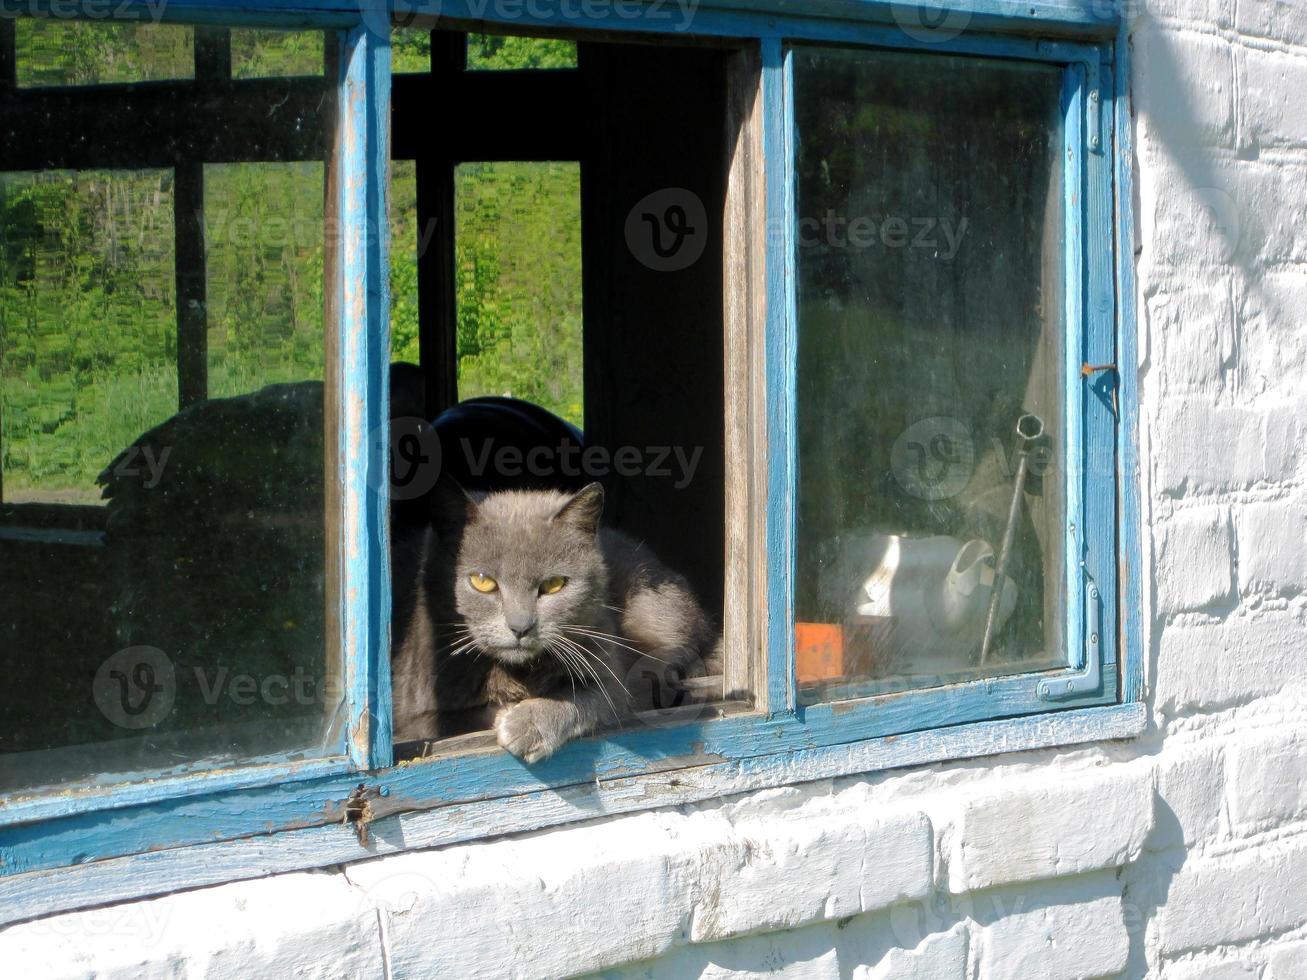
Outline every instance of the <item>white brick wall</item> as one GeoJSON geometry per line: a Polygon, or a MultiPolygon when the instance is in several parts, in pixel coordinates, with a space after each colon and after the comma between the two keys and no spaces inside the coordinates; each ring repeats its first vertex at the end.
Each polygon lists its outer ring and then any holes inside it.
{"type": "Polygon", "coordinates": [[[1134,743],[1012,756],[755,794],[701,806],[608,819],[539,834],[401,855],[319,873],[286,875],[39,920],[0,931],[0,972],[18,976],[555,976],[590,971],[613,977],[996,978],[1147,977],[1162,980],[1302,980],[1307,977],[1307,289],[1307,4],[1300,0],[1132,0],[1137,147],[1143,472],[1148,696],[1154,727],[1134,743]]]}

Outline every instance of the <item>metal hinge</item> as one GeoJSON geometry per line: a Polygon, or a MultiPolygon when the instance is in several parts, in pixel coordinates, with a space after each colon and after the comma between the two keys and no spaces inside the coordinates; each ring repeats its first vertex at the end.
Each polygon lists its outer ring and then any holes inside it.
{"type": "Polygon", "coordinates": [[[1083,652],[1083,662],[1070,673],[1057,678],[1040,680],[1036,686],[1039,699],[1057,701],[1097,692],[1101,683],[1101,597],[1097,586],[1093,579],[1086,576],[1084,609],[1086,637],[1083,652]]]}
{"type": "Polygon", "coordinates": [[[1096,86],[1089,90],[1087,98],[1086,118],[1087,124],[1087,141],[1090,149],[1097,152],[1101,147],[1101,98],[1100,89],[1096,86]]]}
{"type": "Polygon", "coordinates": [[[360,844],[366,846],[368,842],[368,825],[373,818],[370,801],[384,795],[383,791],[377,787],[369,787],[361,782],[351,793],[344,804],[342,824],[352,825],[360,844]]]}

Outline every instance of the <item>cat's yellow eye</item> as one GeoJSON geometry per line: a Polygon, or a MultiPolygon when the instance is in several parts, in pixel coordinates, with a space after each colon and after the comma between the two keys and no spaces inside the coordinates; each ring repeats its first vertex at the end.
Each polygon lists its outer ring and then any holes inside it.
{"type": "Polygon", "coordinates": [[[542,581],[539,587],[539,594],[544,595],[553,594],[558,592],[564,587],[567,582],[567,578],[562,576],[553,576],[542,581]]]}
{"type": "Polygon", "coordinates": [[[477,573],[471,575],[469,578],[470,583],[476,591],[486,594],[494,592],[498,589],[498,583],[494,578],[477,573]]]}

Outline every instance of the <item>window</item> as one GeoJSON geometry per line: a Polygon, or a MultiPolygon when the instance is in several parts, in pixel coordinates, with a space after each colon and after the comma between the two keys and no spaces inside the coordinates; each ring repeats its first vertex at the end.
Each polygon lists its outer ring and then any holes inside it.
{"type": "Polygon", "coordinates": [[[1074,0],[990,17],[959,35],[899,24],[892,3],[830,17],[702,9],[685,30],[654,15],[542,13],[531,26],[447,3],[393,31],[328,4],[230,10],[219,0],[196,26],[170,7],[159,24],[0,20],[0,130],[0,212],[0,666],[0,892],[25,896],[7,919],[186,884],[357,859],[383,848],[437,844],[808,778],[1134,733],[1142,725],[1134,580],[1117,570],[1134,561],[1133,394],[1114,366],[1131,362],[1128,180],[1118,82],[1127,48],[1074,0]],[[722,628],[723,673],[694,695],[527,766],[475,732],[419,747],[395,744],[389,662],[392,578],[387,543],[409,502],[389,489],[390,417],[434,416],[470,393],[524,394],[583,429],[587,448],[665,452],[654,471],[605,472],[610,518],[683,573],[722,628]],[[284,833],[285,849],[242,839],[284,833]]]}
{"type": "MultiPolygon", "coordinates": [[[[70,126],[95,134],[88,147],[11,148],[0,183],[5,248],[0,265],[0,387],[3,459],[0,595],[6,634],[0,658],[10,679],[3,698],[4,792],[243,763],[273,754],[311,758],[340,754],[340,654],[328,649],[323,435],[324,319],[324,129],[317,107],[332,91],[319,80],[295,100],[256,91],[233,90],[208,132],[171,145],[124,128],[106,132],[91,98],[56,103],[40,92],[17,100],[32,127],[70,126]],[[39,153],[55,168],[25,170],[39,153]]],[[[193,51],[188,29],[166,25],[131,36],[54,24],[69,35],[73,63],[127,61],[131,78],[155,79],[177,50],[193,51]]],[[[164,140],[178,131],[204,90],[190,82],[157,116],[164,140]]],[[[111,105],[124,114],[142,111],[146,95],[114,85],[111,105]]],[[[109,86],[123,77],[115,69],[60,80],[109,86]]]]}
{"type": "Polygon", "coordinates": [[[838,635],[838,674],[800,676],[800,699],[815,702],[867,693],[942,686],[959,680],[1054,669],[1062,657],[1064,503],[1060,475],[1050,464],[1063,450],[1066,428],[1062,418],[1065,321],[1061,261],[1064,246],[1062,73],[1056,67],[981,59],[803,47],[794,53],[798,215],[798,461],[796,569],[796,644],[802,657],[807,636],[838,635]]]}

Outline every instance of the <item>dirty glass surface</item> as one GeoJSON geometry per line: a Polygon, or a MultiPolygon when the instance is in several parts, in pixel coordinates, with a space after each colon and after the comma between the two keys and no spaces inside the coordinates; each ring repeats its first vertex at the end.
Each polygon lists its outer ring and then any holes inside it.
{"type": "Polygon", "coordinates": [[[15,74],[18,85],[24,87],[67,86],[141,82],[192,78],[194,74],[194,28],[150,23],[114,23],[103,20],[78,21],[59,18],[20,18],[15,21],[15,74]]]}
{"type": "MultiPolygon", "coordinates": [[[[0,793],[231,765],[262,756],[312,757],[335,752],[341,690],[339,654],[328,645],[324,457],[324,336],[334,328],[325,304],[332,215],[324,207],[324,164],[334,112],[334,82],[321,77],[289,80],[280,88],[241,82],[183,82],[169,92],[166,79],[193,73],[175,64],[177,50],[191,51],[189,30],[161,25],[129,49],[132,78],[155,78],[154,88],[48,94],[38,89],[0,94],[0,121],[25,139],[0,138],[0,677],[0,793]]],[[[64,40],[92,39],[93,49],[64,58],[69,65],[104,63],[103,32],[70,30],[64,40]]],[[[41,62],[24,67],[19,47],[20,75],[48,81],[41,62]]]]}
{"type": "Polygon", "coordinates": [[[1048,668],[1066,662],[1062,651],[1064,507],[1062,387],[1063,333],[1063,197],[1061,75],[1054,67],[983,59],[813,47],[794,50],[798,299],[796,644],[801,700],[810,703],[1048,668]]]}

